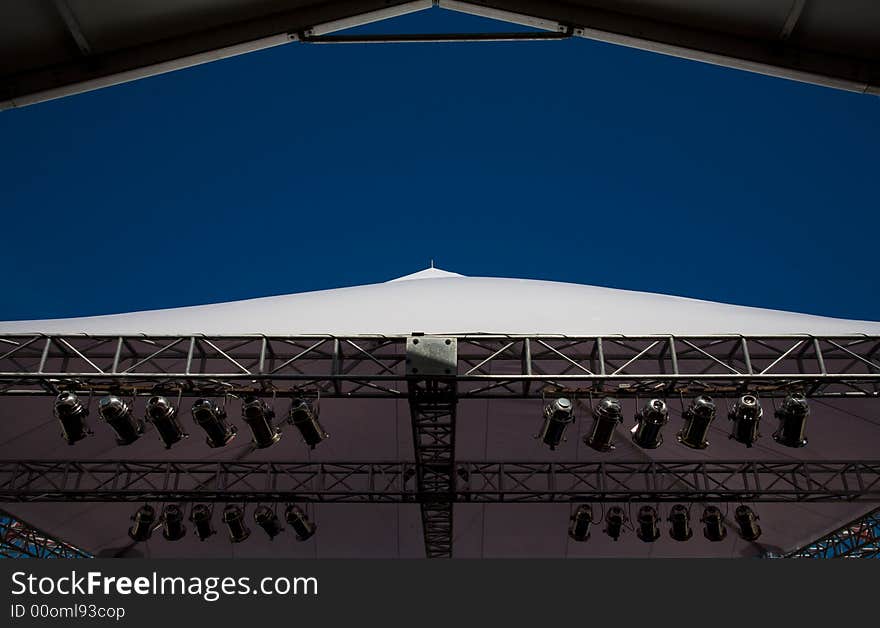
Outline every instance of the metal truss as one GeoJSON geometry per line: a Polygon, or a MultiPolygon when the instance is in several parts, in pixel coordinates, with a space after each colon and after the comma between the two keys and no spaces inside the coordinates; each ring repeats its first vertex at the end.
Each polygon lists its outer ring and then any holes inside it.
{"type": "MultiPolygon", "coordinates": [[[[450,493],[442,483],[432,490],[420,490],[416,462],[342,462],[324,463],[183,461],[0,461],[0,502],[103,502],[114,501],[291,502],[405,503],[476,502],[543,503],[556,502],[838,502],[843,501],[880,502],[880,461],[733,461],[689,462],[664,461],[606,462],[453,462],[450,493]]],[[[424,474],[423,487],[432,481],[424,474]]]]}
{"type": "Polygon", "coordinates": [[[92,558],[90,554],[65,542],[54,538],[50,535],[24,522],[7,512],[0,510],[0,557],[7,558],[92,558]]]}
{"type": "Polygon", "coordinates": [[[880,557],[880,508],[876,508],[862,517],[851,522],[823,537],[786,555],[787,558],[876,558],[880,557]]]}
{"type": "MultiPolygon", "coordinates": [[[[813,397],[880,397],[880,336],[697,336],[597,337],[454,335],[458,345],[457,368],[453,374],[459,398],[491,397],[536,398],[548,394],[637,396],[711,394],[717,396],[733,396],[746,390],[771,395],[795,390],[813,397]]],[[[332,397],[407,397],[407,336],[346,336],[265,337],[26,335],[0,335],[0,395],[48,395],[63,389],[84,392],[146,395],[155,393],[197,396],[240,394],[292,396],[310,392],[332,397]]]]}
{"type": "Polygon", "coordinates": [[[417,495],[420,503],[425,549],[427,558],[448,558],[452,556],[453,522],[453,507],[455,488],[455,426],[457,401],[454,381],[428,380],[410,381],[410,404],[414,447],[416,463],[415,468],[417,495]]]}

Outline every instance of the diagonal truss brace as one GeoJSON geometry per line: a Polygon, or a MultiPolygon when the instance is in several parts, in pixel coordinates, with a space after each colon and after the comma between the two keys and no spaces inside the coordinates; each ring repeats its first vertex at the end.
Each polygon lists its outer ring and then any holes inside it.
{"type": "Polygon", "coordinates": [[[877,508],[825,536],[786,555],[787,558],[875,558],[880,557],[880,508],[877,508]]]}
{"type": "Polygon", "coordinates": [[[59,540],[4,511],[0,510],[0,557],[5,558],[91,558],[90,554],[63,541],[59,540]]]}

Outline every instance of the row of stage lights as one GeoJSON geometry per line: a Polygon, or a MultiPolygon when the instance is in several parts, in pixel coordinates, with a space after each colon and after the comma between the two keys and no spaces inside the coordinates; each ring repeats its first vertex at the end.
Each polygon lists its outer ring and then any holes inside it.
{"type": "MultiPolygon", "coordinates": [[[[154,530],[161,527],[163,537],[169,541],[178,541],[186,535],[187,529],[184,523],[184,513],[178,505],[170,504],[164,507],[157,522],[156,510],[150,505],[141,506],[132,517],[133,523],[127,534],[136,542],[144,542],[150,539],[154,530]]],[[[223,511],[221,518],[227,530],[230,542],[239,543],[249,538],[251,532],[246,522],[244,507],[228,504],[223,511]]],[[[660,539],[660,518],[654,506],[647,505],[640,508],[636,520],[636,536],[644,542],[650,543],[660,539]]],[[[720,508],[711,505],[706,507],[700,520],[705,538],[712,542],[722,542],[728,534],[720,508]]],[[[689,540],[693,535],[688,507],[677,503],[670,510],[668,520],[670,524],[669,534],[672,539],[681,542],[689,540]]],[[[284,518],[295,532],[297,541],[306,541],[315,534],[317,527],[299,506],[291,504],[285,508],[284,518]]],[[[584,504],[579,506],[571,519],[569,536],[578,543],[590,539],[591,529],[595,522],[591,505],[584,504]]],[[[762,533],[757,516],[751,508],[741,504],[736,509],[734,517],[740,537],[747,541],[756,541],[762,533]]],[[[216,533],[212,524],[212,509],[204,504],[196,504],[192,508],[189,518],[197,537],[203,542],[216,533]]],[[[275,511],[267,506],[258,506],[253,513],[254,522],[265,531],[271,541],[285,529],[275,511]]],[[[606,534],[615,541],[619,540],[628,521],[625,511],[619,505],[609,508],[604,518],[606,534]]]]}
{"type": "MultiPolygon", "coordinates": [[[[144,432],[146,423],[152,423],[166,448],[187,437],[178,417],[178,408],[165,397],[157,396],[148,398],[144,420],[135,416],[132,405],[114,394],[99,399],[98,414],[115,432],[117,445],[128,445],[136,441],[144,432]]],[[[226,410],[210,399],[198,399],[192,407],[192,414],[196,424],[205,431],[207,443],[212,448],[226,446],[235,436],[238,428],[228,422],[226,410]]],[[[257,448],[269,447],[281,439],[281,427],[275,423],[275,412],[264,400],[250,396],[243,399],[242,417],[252,431],[252,443],[257,448]]],[[[55,400],[54,413],[59,422],[64,440],[71,445],[92,434],[87,421],[89,410],[73,392],[62,392],[55,400]]],[[[318,422],[318,408],[307,399],[293,399],[286,421],[297,428],[306,444],[313,449],[329,436],[318,422]]]]}
{"type": "MultiPolygon", "coordinates": [[[[651,543],[660,538],[660,518],[656,509],[647,505],[640,508],[637,516],[635,528],[637,537],[644,542],[651,543]]],[[[668,520],[670,524],[669,536],[673,539],[680,542],[689,540],[693,535],[693,530],[690,524],[690,509],[684,505],[676,504],[670,510],[668,520]]],[[[710,505],[706,507],[700,520],[705,538],[712,542],[720,542],[726,538],[727,532],[723,516],[719,508],[710,505]]],[[[591,526],[595,523],[591,505],[584,504],[578,507],[571,519],[569,537],[578,542],[586,542],[590,537],[591,526]]],[[[734,519],[739,529],[739,536],[746,541],[756,541],[761,535],[762,531],[757,523],[758,517],[751,508],[745,505],[741,505],[736,508],[734,519]]],[[[605,526],[604,532],[615,541],[619,540],[628,519],[623,509],[617,505],[609,508],[604,518],[605,526]]]]}
{"type": "MultiPolygon", "coordinates": [[[[163,537],[169,541],[178,541],[186,535],[187,529],[184,523],[184,513],[178,505],[170,504],[164,507],[157,521],[156,510],[148,504],[139,508],[132,517],[133,524],[128,531],[129,538],[137,542],[144,542],[150,539],[154,530],[161,527],[163,537]]],[[[227,530],[230,542],[237,543],[245,541],[252,533],[246,522],[245,508],[235,505],[227,505],[222,512],[221,518],[227,530]]],[[[312,522],[304,511],[293,503],[286,507],[284,515],[287,522],[294,531],[298,541],[305,541],[312,537],[317,529],[317,525],[312,522]]],[[[216,533],[212,523],[213,509],[203,504],[197,504],[192,507],[189,519],[199,540],[204,541],[216,533]]],[[[271,541],[285,529],[274,509],[264,506],[258,506],[253,513],[254,522],[265,531],[271,541]]]]}
{"type": "MultiPolygon", "coordinates": [[[[798,448],[807,445],[805,433],[809,407],[804,395],[796,393],[787,396],[775,413],[780,425],[773,435],[774,440],[787,447],[798,448]]],[[[702,395],[695,398],[682,415],[685,422],[676,439],[682,444],[693,449],[705,449],[709,444],[707,437],[710,427],[716,416],[716,405],[710,396],[702,395]]],[[[746,393],[737,399],[728,415],[731,424],[730,438],[751,447],[760,436],[759,427],[764,412],[757,395],[746,393]]],[[[657,449],[663,442],[661,431],[670,418],[667,405],[662,399],[651,399],[635,415],[636,424],[632,431],[632,441],[644,449],[657,449]]],[[[597,451],[604,452],[614,449],[613,438],[617,424],[623,421],[621,403],[616,399],[608,397],[598,401],[592,413],[594,421],[590,434],[584,437],[583,442],[597,451]]],[[[559,397],[544,407],[543,425],[537,437],[553,451],[563,440],[566,429],[575,420],[572,400],[559,397]]]]}

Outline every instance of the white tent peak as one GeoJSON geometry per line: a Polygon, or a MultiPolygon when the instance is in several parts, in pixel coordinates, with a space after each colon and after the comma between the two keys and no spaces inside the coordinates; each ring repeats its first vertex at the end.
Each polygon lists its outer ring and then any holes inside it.
{"type": "Polygon", "coordinates": [[[428,279],[464,277],[464,275],[447,271],[434,267],[432,260],[430,267],[420,271],[390,280],[388,283],[402,281],[428,279]]]}

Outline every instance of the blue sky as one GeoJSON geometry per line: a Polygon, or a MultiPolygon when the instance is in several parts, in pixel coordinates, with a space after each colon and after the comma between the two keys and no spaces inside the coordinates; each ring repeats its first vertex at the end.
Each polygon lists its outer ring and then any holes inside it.
{"type": "MultiPolygon", "coordinates": [[[[676,294],[712,300],[854,318],[880,319],[878,275],[880,99],[740,72],[582,40],[546,42],[346,46],[290,45],[115,87],[0,114],[0,208],[3,218],[1,319],[59,317],[189,305],[382,281],[422,269],[432,257],[443,268],[471,275],[540,278],[676,294]]],[[[484,30],[485,21],[435,10],[369,28],[370,32],[484,30]]]]}

